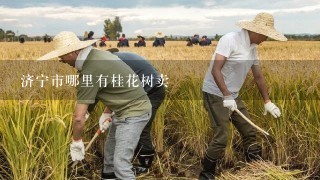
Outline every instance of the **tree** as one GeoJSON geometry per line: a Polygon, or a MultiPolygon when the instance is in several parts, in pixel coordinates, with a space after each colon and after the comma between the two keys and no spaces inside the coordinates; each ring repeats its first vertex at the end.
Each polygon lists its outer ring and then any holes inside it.
{"type": "Polygon", "coordinates": [[[113,23],[110,21],[109,25],[108,23],[109,35],[110,39],[115,40],[116,38],[116,36],[117,32],[115,31],[113,23]]]}
{"type": "Polygon", "coordinates": [[[216,34],[214,39],[217,41],[220,41],[218,40],[222,37],[220,36],[217,34],[216,34]]]}
{"type": "Polygon", "coordinates": [[[0,28],[0,40],[2,41],[4,39],[5,35],[5,31],[4,30],[0,28]]]}
{"type": "Polygon", "coordinates": [[[112,32],[112,28],[111,27],[112,23],[110,19],[106,19],[108,20],[105,20],[104,30],[105,36],[109,36],[109,38],[112,32]]]}
{"type": "Polygon", "coordinates": [[[121,19],[117,16],[116,16],[113,22],[113,26],[114,30],[116,33],[116,37],[119,38],[120,34],[121,31],[122,33],[122,26],[120,20],[121,19]]]}
{"type": "Polygon", "coordinates": [[[120,20],[121,19],[117,16],[116,16],[113,22],[109,19],[105,20],[104,29],[105,36],[110,37],[110,39],[115,40],[120,35],[119,32],[122,32],[122,26],[120,20]]]}
{"type": "Polygon", "coordinates": [[[5,34],[6,34],[7,40],[10,41],[12,40],[13,41],[14,36],[15,38],[15,33],[11,30],[7,30],[5,34]],[[12,39],[11,40],[11,38],[12,38],[12,39]]]}
{"type": "Polygon", "coordinates": [[[15,36],[15,33],[11,30],[7,30],[6,32],[6,36],[15,36]]]}

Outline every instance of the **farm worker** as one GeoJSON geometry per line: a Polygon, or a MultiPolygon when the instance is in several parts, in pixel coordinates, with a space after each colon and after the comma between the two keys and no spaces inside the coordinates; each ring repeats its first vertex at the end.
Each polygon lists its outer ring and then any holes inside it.
{"type": "Polygon", "coordinates": [[[286,37],[274,29],[274,19],[272,15],[268,13],[258,13],[253,21],[241,21],[236,24],[243,29],[239,32],[234,32],[224,35],[219,41],[209,67],[205,76],[202,89],[205,108],[208,112],[212,125],[214,136],[207,149],[202,163],[203,169],[199,176],[199,179],[214,179],[216,163],[223,156],[227,143],[230,120],[237,129],[242,137],[245,156],[248,162],[260,159],[262,152],[261,146],[257,143],[256,136],[256,130],[239,115],[233,110],[238,109],[245,115],[248,116],[248,113],[239,95],[239,91],[245,80],[247,73],[251,68],[255,82],[264,101],[265,115],[269,112],[274,118],[278,118],[281,114],[279,109],[275,104],[270,101],[264,77],[259,66],[257,50],[257,46],[269,37],[276,40],[283,41],[287,41],[286,37]]]}
{"type": "MultiPolygon", "coordinates": [[[[144,89],[148,96],[151,102],[152,108],[152,113],[150,120],[144,128],[140,136],[139,142],[135,152],[139,161],[140,165],[134,165],[133,169],[136,175],[139,174],[148,172],[148,170],[151,166],[154,158],[155,150],[153,146],[150,133],[153,121],[155,117],[157,111],[164,99],[165,95],[165,86],[158,80],[161,80],[161,76],[153,66],[144,58],[134,53],[128,52],[114,52],[113,54],[117,56],[124,62],[138,75],[140,80],[144,83],[144,89]]],[[[94,108],[98,101],[98,99],[94,104],[90,104],[87,111],[91,112],[94,108]]],[[[108,143],[106,143],[104,149],[106,155],[109,148],[108,143]]],[[[107,164],[108,162],[107,156],[104,157],[104,163],[107,164]]],[[[100,120],[104,121],[104,116],[102,113],[100,120]]],[[[105,176],[103,172],[102,177],[105,176]]]]}
{"type": "MultiPolygon", "coordinates": [[[[93,40],[95,39],[93,37],[94,33],[93,31],[91,31],[88,33],[87,34],[87,30],[84,35],[84,41],[93,40]]],[[[97,47],[96,42],[95,40],[93,44],[92,45],[92,46],[97,47]]]]}
{"type": "Polygon", "coordinates": [[[120,38],[118,40],[117,47],[129,47],[129,41],[126,37],[125,34],[122,34],[120,38]]]}
{"type": "MultiPolygon", "coordinates": [[[[80,71],[79,82],[87,82],[88,84],[84,83],[77,85],[77,102],[74,113],[73,130],[72,142],[70,146],[70,153],[73,161],[85,159],[84,145],[82,139],[82,133],[85,122],[85,115],[89,105],[95,103],[96,98],[101,100],[109,109],[115,113],[106,141],[108,150],[106,151],[107,163],[104,168],[106,175],[106,179],[114,178],[125,179],[135,179],[131,162],[142,131],[145,126],[148,122],[151,116],[151,103],[146,93],[141,86],[129,86],[128,80],[129,76],[135,74],[132,69],[116,56],[109,52],[96,49],[90,45],[97,40],[80,41],[73,32],[62,31],[54,37],[54,50],[51,52],[39,58],[39,60],[45,60],[59,57],[63,63],[67,63],[80,71]],[[88,82],[88,77],[92,77],[92,81],[88,82]],[[105,83],[94,83],[100,81],[105,83]]],[[[105,113],[111,113],[106,107],[105,113]]]]}
{"type": "Polygon", "coordinates": [[[164,47],[165,43],[165,34],[161,32],[157,32],[155,36],[156,37],[154,42],[153,43],[153,47],[157,47],[160,46],[164,47]]]}

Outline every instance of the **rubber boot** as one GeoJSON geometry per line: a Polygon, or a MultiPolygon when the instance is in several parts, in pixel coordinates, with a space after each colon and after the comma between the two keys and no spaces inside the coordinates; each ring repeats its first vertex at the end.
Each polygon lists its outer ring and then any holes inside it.
{"type": "Polygon", "coordinates": [[[154,154],[143,155],[141,154],[137,156],[139,157],[138,158],[140,165],[134,165],[133,170],[136,176],[137,175],[144,173],[148,173],[151,166],[154,158],[154,154]]]}
{"type": "Polygon", "coordinates": [[[262,160],[262,148],[260,147],[256,149],[251,150],[253,149],[248,149],[245,153],[245,158],[248,163],[253,162],[251,161],[255,161],[262,160]]]}
{"type": "Polygon", "coordinates": [[[199,175],[199,180],[214,180],[215,178],[215,172],[217,160],[210,159],[209,157],[205,156],[202,162],[201,161],[203,168],[203,172],[202,170],[200,174],[199,175]]]}

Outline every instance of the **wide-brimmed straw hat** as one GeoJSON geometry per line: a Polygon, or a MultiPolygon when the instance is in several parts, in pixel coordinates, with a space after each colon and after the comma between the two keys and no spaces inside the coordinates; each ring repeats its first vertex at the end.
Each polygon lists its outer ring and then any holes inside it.
{"type": "Polygon", "coordinates": [[[161,38],[165,37],[164,33],[160,32],[157,32],[155,36],[157,37],[155,38],[161,38]]]}
{"type": "Polygon", "coordinates": [[[281,33],[277,31],[276,30],[274,27],[274,18],[271,14],[262,12],[256,15],[255,19],[251,21],[240,21],[235,24],[241,27],[241,28],[267,36],[275,40],[283,41],[287,41],[287,38],[281,33]]]}
{"type": "Polygon", "coordinates": [[[82,49],[91,45],[97,41],[98,41],[98,39],[85,41],[80,41],[78,37],[77,37],[75,33],[66,31],[62,31],[54,37],[53,42],[54,50],[50,52],[39,58],[37,59],[40,60],[47,60],[61,56],[77,50],[82,49]]]}

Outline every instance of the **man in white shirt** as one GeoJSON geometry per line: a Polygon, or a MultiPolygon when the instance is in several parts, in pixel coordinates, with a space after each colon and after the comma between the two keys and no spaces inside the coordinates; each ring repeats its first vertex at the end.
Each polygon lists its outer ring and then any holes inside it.
{"type": "Polygon", "coordinates": [[[239,96],[239,91],[245,80],[247,73],[251,69],[256,83],[260,93],[263,97],[265,109],[265,114],[268,112],[276,118],[281,116],[280,110],[276,105],[272,103],[269,97],[265,81],[259,66],[257,50],[256,46],[263,42],[269,37],[276,40],[284,41],[288,40],[283,35],[274,29],[274,19],[272,15],[267,13],[259,13],[253,21],[243,21],[236,24],[243,29],[239,32],[234,32],[224,35],[219,41],[204,80],[202,91],[203,89],[204,104],[211,120],[214,134],[213,140],[210,143],[202,162],[203,170],[199,175],[199,179],[214,179],[216,163],[223,155],[227,144],[228,137],[229,123],[232,122],[242,136],[245,155],[247,161],[260,159],[262,151],[261,146],[257,143],[256,136],[256,130],[239,115],[233,110],[238,109],[248,117],[248,113],[244,105],[239,96]]]}

